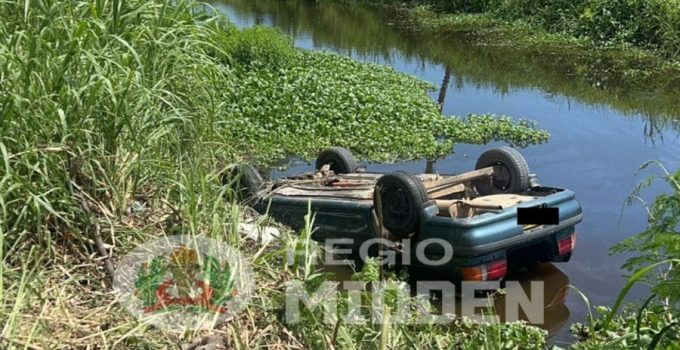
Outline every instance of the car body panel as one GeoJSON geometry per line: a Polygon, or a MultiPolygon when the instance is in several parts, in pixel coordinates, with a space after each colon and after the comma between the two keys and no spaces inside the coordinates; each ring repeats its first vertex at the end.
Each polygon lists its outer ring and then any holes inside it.
{"type": "MultiPolygon", "coordinates": [[[[540,191],[550,191],[547,195],[541,196],[532,201],[522,203],[495,213],[484,213],[468,218],[455,218],[439,216],[437,205],[431,200],[421,207],[420,231],[416,237],[412,237],[409,246],[405,248],[414,257],[419,244],[429,239],[438,239],[448,242],[453,248],[453,258],[445,264],[428,267],[444,271],[455,279],[460,277],[457,271],[463,266],[472,266],[513,256],[513,251],[519,251],[529,246],[537,247],[535,252],[526,254],[536,254],[536,259],[542,261],[562,261],[569,258],[557,256],[557,240],[574,233],[575,227],[582,219],[582,210],[572,191],[558,188],[540,187],[540,191]],[[527,229],[517,223],[517,207],[547,206],[559,209],[559,225],[543,225],[527,229]]],[[[271,194],[262,196],[256,209],[261,212],[266,212],[278,221],[295,229],[302,229],[305,225],[305,215],[311,211],[314,216],[314,230],[312,236],[314,240],[322,242],[331,239],[353,239],[354,243],[350,244],[353,248],[370,239],[380,237],[373,202],[368,200],[327,197],[284,196],[271,194]]],[[[423,249],[429,260],[438,260],[445,255],[444,249],[431,244],[423,249]]],[[[412,259],[412,265],[424,265],[417,259],[412,259]]]]}

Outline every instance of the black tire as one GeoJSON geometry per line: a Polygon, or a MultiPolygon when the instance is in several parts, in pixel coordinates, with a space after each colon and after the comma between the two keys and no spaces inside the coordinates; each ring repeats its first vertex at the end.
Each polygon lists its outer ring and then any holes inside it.
{"type": "Polygon", "coordinates": [[[402,171],[397,171],[380,177],[376,184],[374,195],[374,206],[376,210],[380,209],[383,226],[389,230],[396,238],[402,238],[406,237],[411,233],[417,233],[420,223],[420,214],[423,204],[428,201],[427,193],[420,179],[410,173],[402,171]]]}
{"type": "Polygon", "coordinates": [[[232,189],[236,195],[237,199],[244,201],[245,200],[255,199],[264,182],[258,171],[250,165],[245,164],[241,164],[231,169],[230,176],[223,179],[223,183],[232,185],[232,189]]]}
{"type": "Polygon", "coordinates": [[[315,165],[316,170],[320,170],[325,164],[330,164],[330,170],[337,174],[357,173],[358,165],[352,154],[348,149],[340,147],[331,147],[322,151],[317,157],[315,165]]]}
{"type": "Polygon", "coordinates": [[[478,191],[481,195],[485,195],[509,193],[516,193],[524,191],[530,187],[530,175],[528,165],[524,157],[516,150],[506,146],[491,149],[483,153],[477,161],[475,169],[479,169],[494,166],[498,166],[499,170],[495,173],[491,182],[487,181],[477,181],[475,184],[478,191]]]}

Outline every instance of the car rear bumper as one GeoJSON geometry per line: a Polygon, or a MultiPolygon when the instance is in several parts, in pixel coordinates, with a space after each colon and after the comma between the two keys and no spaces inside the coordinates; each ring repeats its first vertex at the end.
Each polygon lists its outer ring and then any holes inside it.
{"type": "Polygon", "coordinates": [[[487,254],[502,250],[506,250],[528,245],[543,240],[548,239],[552,235],[563,232],[581,222],[583,218],[582,213],[561,222],[559,225],[543,225],[523,232],[523,234],[490,243],[470,246],[454,246],[454,256],[469,257],[478,256],[487,254]]]}

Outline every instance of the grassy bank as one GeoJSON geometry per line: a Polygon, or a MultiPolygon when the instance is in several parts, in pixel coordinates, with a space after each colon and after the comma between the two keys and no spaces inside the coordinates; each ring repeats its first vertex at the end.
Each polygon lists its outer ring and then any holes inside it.
{"type": "Polygon", "coordinates": [[[454,15],[430,21],[420,13],[420,17],[425,22],[434,25],[454,25],[460,27],[501,29],[508,30],[532,31],[534,37],[557,35],[557,37],[543,38],[550,42],[575,43],[591,43],[599,47],[630,47],[646,50],[668,59],[677,60],[680,56],[680,2],[673,0],[642,0],[620,1],[596,0],[561,1],[526,1],[512,0],[508,1],[492,0],[476,1],[460,0],[452,1],[434,0],[412,1],[386,0],[381,3],[413,7],[420,10],[429,8],[439,13],[449,13],[454,15]]]}

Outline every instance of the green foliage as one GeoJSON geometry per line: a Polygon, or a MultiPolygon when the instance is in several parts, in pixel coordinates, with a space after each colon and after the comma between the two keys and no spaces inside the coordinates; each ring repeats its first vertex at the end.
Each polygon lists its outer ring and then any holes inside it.
{"type": "Polygon", "coordinates": [[[509,143],[520,147],[547,142],[549,138],[549,134],[544,131],[536,130],[536,126],[534,122],[527,120],[520,120],[516,123],[510,118],[506,116],[497,117],[493,115],[469,115],[468,117],[460,119],[453,118],[448,121],[445,134],[448,138],[471,144],[484,144],[493,141],[503,140],[509,143]]]}
{"type": "Polygon", "coordinates": [[[537,1],[503,1],[493,5],[489,10],[500,18],[511,20],[524,20],[550,32],[563,33],[579,37],[585,37],[602,44],[629,44],[643,48],[657,50],[671,57],[676,57],[680,52],[680,3],[675,0],[601,0],[555,1],[535,0],[537,1]]]}
{"type": "Polygon", "coordinates": [[[381,267],[378,261],[374,258],[368,258],[365,262],[361,270],[356,272],[352,276],[352,280],[364,282],[368,283],[380,281],[381,278],[380,273],[381,267]]]}
{"type": "Polygon", "coordinates": [[[654,304],[639,310],[635,305],[627,305],[625,309],[610,322],[605,321],[607,315],[611,314],[611,310],[605,307],[599,307],[595,309],[599,317],[590,325],[576,323],[571,326],[571,330],[578,341],[569,348],[577,350],[601,349],[677,349],[680,341],[680,330],[677,326],[678,322],[677,315],[674,311],[662,305],[654,304]],[[668,330],[661,333],[664,329],[668,330]]]}
{"type": "Polygon", "coordinates": [[[435,10],[459,14],[482,14],[491,18],[507,22],[522,22],[548,33],[556,33],[589,40],[599,45],[607,46],[624,44],[651,50],[673,59],[680,57],[680,2],[676,0],[505,0],[486,0],[480,1],[458,0],[419,0],[393,1],[387,0],[382,3],[394,4],[423,5],[435,10]]]}
{"type": "Polygon", "coordinates": [[[202,272],[204,277],[209,283],[210,288],[212,288],[212,293],[210,301],[212,305],[221,305],[228,300],[232,298],[233,282],[231,267],[227,264],[221,265],[218,259],[210,255],[203,254],[203,270],[202,272]]]}
{"type": "Polygon", "coordinates": [[[427,97],[425,90],[429,85],[384,66],[360,64],[350,59],[332,54],[301,52],[296,56],[296,64],[280,69],[266,69],[256,70],[249,66],[242,67],[236,71],[237,76],[228,112],[233,117],[224,119],[225,127],[233,141],[258,147],[252,152],[261,159],[277,159],[291,154],[311,158],[322,148],[332,145],[342,145],[365,157],[382,161],[390,156],[409,159],[437,152],[437,141],[432,133],[443,120],[434,103],[427,97]]]}
{"type": "Polygon", "coordinates": [[[624,300],[633,285],[644,281],[649,274],[660,267],[670,264],[678,264],[680,259],[671,259],[654,262],[638,269],[631,275],[619,293],[612,307],[595,307],[596,315],[594,315],[588,298],[579,290],[572,286],[585,301],[589,317],[585,323],[576,323],[571,326],[572,334],[576,337],[576,341],[571,348],[578,349],[607,349],[612,348],[621,349],[625,348],[642,349],[654,349],[658,347],[664,349],[678,349],[678,341],[680,337],[680,323],[677,317],[678,313],[678,305],[667,299],[660,299],[657,294],[653,294],[640,305],[630,304],[624,305],[624,300]]]}
{"type": "Polygon", "coordinates": [[[295,52],[290,40],[274,29],[261,26],[254,26],[256,27],[244,29],[233,34],[226,40],[225,49],[238,64],[252,65],[278,68],[283,67],[289,64],[295,52]]]}
{"type": "Polygon", "coordinates": [[[19,251],[28,243],[37,243],[44,248],[49,248],[53,238],[69,237],[71,244],[88,247],[92,215],[107,212],[119,217],[131,208],[140,188],[152,189],[166,186],[190,175],[181,172],[189,163],[203,168],[205,159],[225,159],[234,152],[227,142],[214,149],[205,147],[209,140],[217,141],[212,126],[219,114],[218,102],[232,77],[230,69],[219,61],[217,44],[232,28],[222,18],[193,15],[193,5],[179,0],[172,8],[162,3],[134,1],[125,2],[87,1],[39,2],[3,1],[0,5],[0,116],[0,147],[2,158],[0,189],[1,228],[8,237],[3,248],[8,252],[19,251]],[[83,202],[90,202],[89,208],[83,207],[83,202]]]}
{"type": "Polygon", "coordinates": [[[496,120],[490,116],[471,117],[470,122],[455,117],[447,118],[441,116],[435,104],[424,94],[430,85],[403,74],[397,74],[390,67],[362,64],[331,53],[299,53],[299,64],[281,69],[255,70],[245,67],[236,71],[238,86],[234,87],[235,93],[232,104],[234,117],[224,121],[232,141],[250,145],[256,143],[260,146],[256,156],[273,159],[293,154],[312,159],[319,149],[333,145],[344,145],[362,157],[377,161],[388,161],[442,156],[450,152],[453,142],[470,142],[476,134],[475,144],[484,140],[499,139],[527,146],[533,140],[538,143],[547,141],[547,134],[526,123],[515,125],[507,118],[496,120]]]}
{"type": "Polygon", "coordinates": [[[470,123],[455,117],[445,118],[440,115],[434,103],[423,94],[430,85],[403,74],[397,74],[386,66],[360,64],[350,59],[327,53],[300,53],[298,65],[282,69],[255,71],[247,67],[236,72],[239,84],[234,95],[231,112],[242,117],[226,119],[225,124],[235,124],[228,128],[231,138],[245,144],[258,144],[260,157],[275,158],[293,154],[312,159],[320,148],[336,145],[344,145],[363,157],[378,161],[442,156],[449,153],[454,142],[468,142],[475,133],[482,133],[478,139],[502,139],[510,142],[534,139],[538,143],[546,141],[546,134],[525,123],[514,125],[506,118],[498,122],[489,116],[472,118],[470,123]]]}

